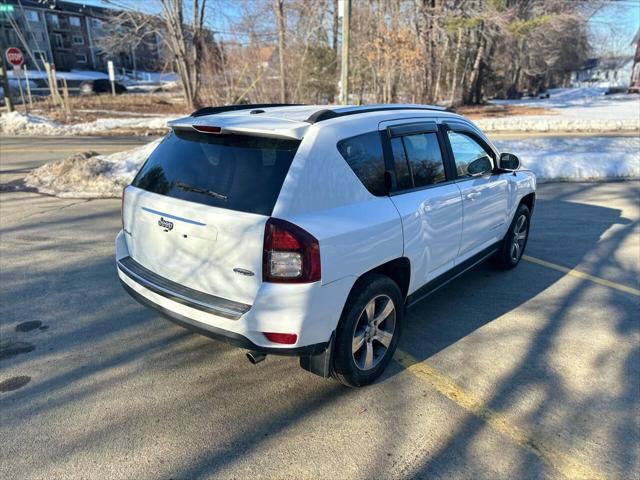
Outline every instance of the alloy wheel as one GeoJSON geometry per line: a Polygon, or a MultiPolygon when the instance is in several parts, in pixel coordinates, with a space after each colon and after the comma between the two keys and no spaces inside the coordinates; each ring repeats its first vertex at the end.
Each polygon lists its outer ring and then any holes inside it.
{"type": "Polygon", "coordinates": [[[359,370],[370,370],[378,364],[386,354],[393,339],[396,323],[396,309],[393,301],[388,295],[378,295],[368,302],[361,313],[354,329],[352,344],[352,357],[359,370]]]}
{"type": "Polygon", "coordinates": [[[511,246],[510,254],[512,262],[517,262],[520,258],[523,252],[526,241],[527,235],[527,219],[526,215],[520,215],[517,221],[513,232],[513,236],[511,246]]]}

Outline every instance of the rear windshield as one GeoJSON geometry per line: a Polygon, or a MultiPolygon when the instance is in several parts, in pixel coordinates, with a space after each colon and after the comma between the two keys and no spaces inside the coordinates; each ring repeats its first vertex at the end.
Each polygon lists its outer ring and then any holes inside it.
{"type": "Polygon", "coordinates": [[[299,145],[300,140],[287,140],[240,135],[229,135],[219,136],[187,131],[177,131],[168,135],[153,152],[132,182],[133,186],[155,193],[184,200],[222,208],[265,215],[271,214],[285,178],[299,145]]]}

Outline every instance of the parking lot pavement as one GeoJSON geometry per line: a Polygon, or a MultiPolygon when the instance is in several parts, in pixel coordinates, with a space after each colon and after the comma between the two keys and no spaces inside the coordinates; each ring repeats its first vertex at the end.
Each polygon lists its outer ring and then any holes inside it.
{"type": "Polygon", "coordinates": [[[113,259],[113,238],[120,227],[119,200],[65,200],[22,192],[0,193],[0,338],[0,477],[5,478],[439,478],[638,478],[640,430],[640,336],[639,303],[640,237],[639,182],[593,184],[541,184],[526,259],[513,272],[497,272],[484,264],[409,311],[396,360],[380,382],[365,389],[350,389],[300,370],[295,359],[271,356],[255,367],[245,360],[244,352],[183,330],[134,302],[119,286],[113,259]]]}

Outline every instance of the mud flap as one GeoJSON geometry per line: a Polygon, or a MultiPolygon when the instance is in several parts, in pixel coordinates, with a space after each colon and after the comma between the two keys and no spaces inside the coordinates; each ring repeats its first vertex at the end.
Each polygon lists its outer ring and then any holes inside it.
{"type": "Polygon", "coordinates": [[[330,378],[332,371],[332,358],[335,332],[333,332],[325,350],[319,353],[313,355],[303,356],[299,360],[301,368],[324,378],[330,378]]]}

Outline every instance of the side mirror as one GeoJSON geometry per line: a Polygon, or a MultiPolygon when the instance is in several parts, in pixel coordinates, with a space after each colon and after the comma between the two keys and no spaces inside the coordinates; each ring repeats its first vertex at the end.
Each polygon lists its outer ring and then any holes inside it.
{"type": "Polygon", "coordinates": [[[520,167],[520,162],[519,158],[515,155],[510,153],[501,153],[499,160],[499,168],[503,170],[512,171],[518,170],[520,167]]]}

